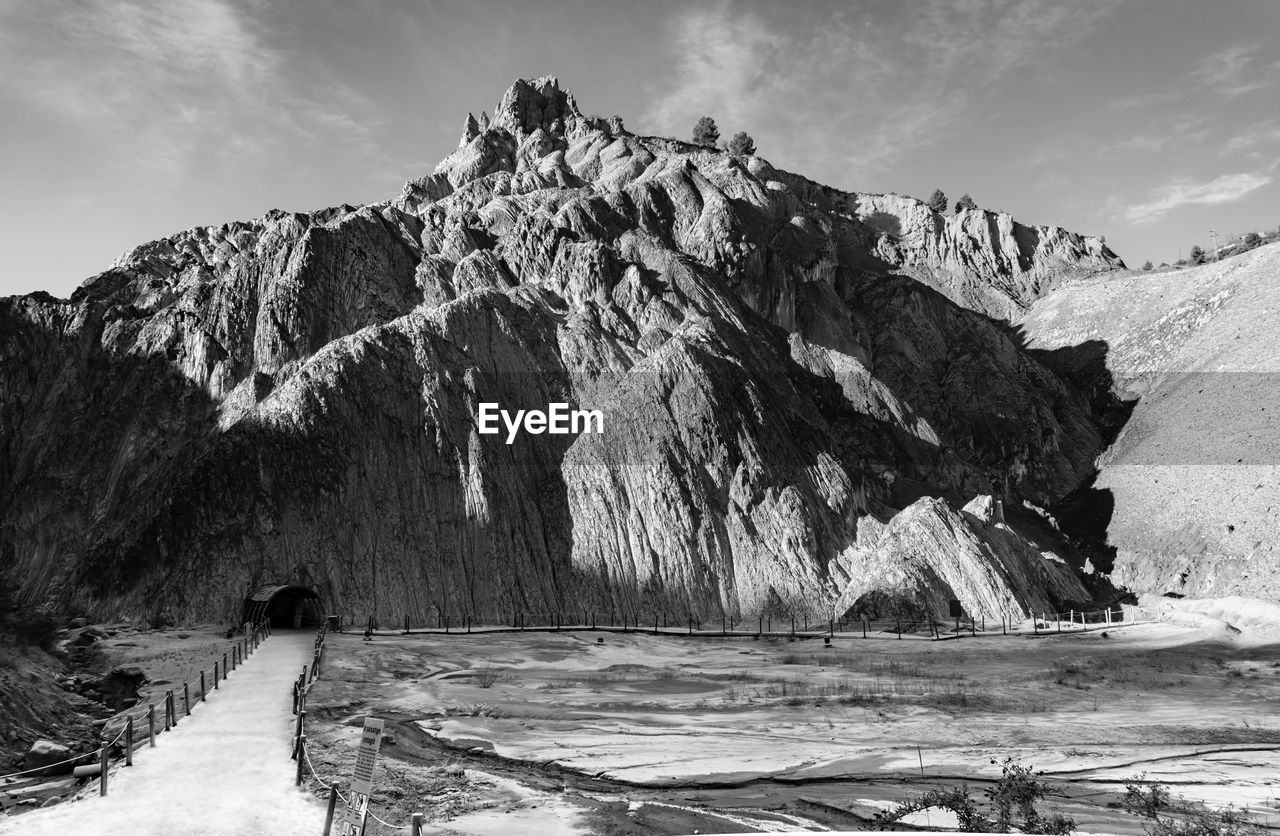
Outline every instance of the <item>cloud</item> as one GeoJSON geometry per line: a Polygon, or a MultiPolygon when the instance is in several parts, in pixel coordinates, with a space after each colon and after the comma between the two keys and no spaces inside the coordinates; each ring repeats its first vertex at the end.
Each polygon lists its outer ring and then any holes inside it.
{"type": "Polygon", "coordinates": [[[1280,144],[1280,121],[1272,118],[1263,122],[1258,123],[1243,131],[1237,133],[1225,142],[1223,146],[1223,153],[1235,153],[1259,147],[1280,144]]]}
{"type": "Polygon", "coordinates": [[[886,13],[874,15],[847,9],[833,14],[814,14],[808,7],[788,8],[725,1],[683,9],[671,19],[668,42],[674,83],[652,91],[654,103],[642,119],[658,132],[685,136],[698,115],[713,113],[724,131],[749,130],[766,156],[781,146],[810,161],[805,169],[818,176],[838,171],[841,180],[875,171],[919,149],[939,143],[970,113],[972,102],[1012,72],[1039,65],[1054,51],[1068,49],[1089,33],[1116,4],[1114,0],[1086,0],[1068,5],[1044,0],[930,0],[885,7],[886,13]]]}
{"type": "Polygon", "coordinates": [[[216,156],[263,156],[300,137],[369,145],[371,127],[352,117],[332,80],[304,80],[291,68],[288,54],[266,38],[271,28],[253,16],[258,7],[222,0],[121,0],[105,3],[59,3],[31,7],[16,3],[0,4],[0,92],[48,114],[84,134],[111,140],[102,147],[128,147],[129,158],[117,162],[144,169],[148,179],[182,180],[192,165],[216,156]]]}
{"type": "Polygon", "coordinates": [[[1221,49],[1203,58],[1188,76],[1187,81],[1190,86],[1216,90],[1222,94],[1234,96],[1264,86],[1253,82],[1241,82],[1244,73],[1258,49],[1258,45],[1239,44],[1221,49]]]}
{"type": "Polygon", "coordinates": [[[1257,44],[1236,44],[1216,51],[1204,57],[1167,89],[1113,100],[1105,108],[1109,110],[1126,110],[1141,109],[1185,101],[1189,93],[1206,93],[1215,98],[1232,98],[1272,86],[1276,69],[1280,67],[1280,62],[1263,67],[1251,75],[1247,73],[1259,49],[1257,44]]]}
{"type": "Polygon", "coordinates": [[[1178,178],[1153,192],[1147,202],[1126,206],[1122,212],[1124,219],[1135,224],[1149,223],[1160,219],[1172,210],[1188,205],[1197,204],[1214,205],[1232,202],[1272,182],[1271,168],[1265,171],[1224,175],[1203,183],[1197,183],[1187,178],[1178,178]]]}

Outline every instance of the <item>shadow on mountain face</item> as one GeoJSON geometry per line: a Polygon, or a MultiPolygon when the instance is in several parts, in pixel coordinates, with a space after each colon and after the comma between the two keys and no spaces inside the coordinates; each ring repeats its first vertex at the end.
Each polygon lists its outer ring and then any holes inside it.
{"type": "Polygon", "coordinates": [[[0,404],[0,531],[7,546],[0,554],[0,569],[25,603],[87,609],[103,590],[129,588],[156,567],[145,555],[131,555],[125,560],[105,544],[131,540],[163,512],[174,480],[202,456],[210,440],[215,406],[204,392],[178,373],[166,356],[115,355],[101,348],[102,312],[95,306],[77,307],[45,298],[0,300],[0,355],[4,356],[0,404]]]}
{"type": "MultiPolygon", "coordinates": [[[[855,302],[870,333],[872,372],[897,396],[943,434],[944,446],[962,451],[990,478],[995,492],[1016,503],[1025,498],[1044,507],[1057,519],[1061,534],[1035,520],[1010,514],[1010,524],[1044,548],[1073,555],[1078,566],[1088,558],[1098,572],[1110,573],[1116,554],[1107,537],[1115,502],[1110,491],[1092,487],[1098,475],[1093,461],[1117,439],[1138,401],[1123,399],[1107,364],[1109,345],[1100,339],[1049,351],[1028,347],[1022,327],[963,308],[939,292],[908,277],[889,275],[861,283],[855,302]],[[1037,489],[1033,478],[1009,478],[1016,464],[1037,463],[1049,474],[1037,489]],[[926,375],[911,374],[911,364],[900,359],[905,353],[926,375]]],[[[904,505],[923,495],[939,495],[938,486],[905,480],[895,487],[895,504],[904,505]]]]}

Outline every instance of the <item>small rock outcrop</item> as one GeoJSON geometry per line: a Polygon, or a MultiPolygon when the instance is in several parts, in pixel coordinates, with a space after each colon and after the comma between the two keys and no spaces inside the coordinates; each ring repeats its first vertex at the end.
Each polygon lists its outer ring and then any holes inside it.
{"type": "Polygon", "coordinates": [[[1019,620],[1035,613],[1058,611],[1064,603],[1088,601],[1090,597],[1072,568],[1056,555],[1042,553],[1019,534],[994,519],[989,497],[982,497],[958,512],[942,499],[924,497],[882,524],[869,523],[853,549],[836,560],[836,571],[846,578],[836,610],[841,613],[860,613],[873,618],[892,616],[946,618],[951,601],[957,599],[969,617],[997,621],[1005,618],[1019,620]]]}

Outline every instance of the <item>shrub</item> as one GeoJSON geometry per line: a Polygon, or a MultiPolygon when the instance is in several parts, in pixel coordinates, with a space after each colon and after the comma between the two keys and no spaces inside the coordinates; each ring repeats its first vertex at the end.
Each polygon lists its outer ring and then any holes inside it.
{"type": "Polygon", "coordinates": [[[1141,268],[1145,271],[1150,271],[1155,268],[1151,260],[1146,260],[1141,268]]]}
{"type": "Polygon", "coordinates": [[[945,214],[948,205],[948,201],[944,192],[940,189],[936,189],[926,203],[932,211],[941,214],[945,214]]]}
{"type": "Polygon", "coordinates": [[[935,789],[899,804],[892,810],[876,814],[876,818],[882,825],[898,821],[906,815],[932,807],[940,807],[956,814],[961,832],[1008,832],[1015,826],[1025,833],[1066,835],[1075,828],[1075,820],[1057,813],[1043,815],[1036,808],[1036,803],[1047,795],[1048,788],[1040,779],[1041,774],[1021,765],[1015,758],[1009,757],[1003,762],[1001,777],[994,787],[984,791],[989,811],[983,814],[966,787],[935,789]]]}
{"type": "Polygon", "coordinates": [[[1260,236],[1255,232],[1249,232],[1244,237],[1243,242],[1246,247],[1251,248],[1257,247],[1261,242],[1260,236]]]}
{"type": "Polygon", "coordinates": [[[1160,811],[1172,808],[1172,799],[1167,789],[1159,785],[1146,785],[1144,773],[1134,783],[1126,784],[1126,793],[1121,805],[1127,812],[1147,818],[1155,819],[1160,811]]]}
{"type": "Polygon", "coordinates": [[[1200,803],[1179,798],[1175,800],[1164,786],[1146,783],[1144,774],[1126,786],[1126,794],[1122,802],[1123,809],[1130,813],[1151,820],[1144,828],[1148,836],[1256,836],[1263,831],[1250,822],[1244,813],[1230,805],[1223,809],[1214,809],[1200,803]],[[1160,815],[1165,812],[1178,814],[1174,816],[1160,815]]]}
{"type": "Polygon", "coordinates": [[[976,202],[966,193],[955,203],[955,211],[958,212],[964,211],[976,208],[976,202]]]}
{"type": "Polygon", "coordinates": [[[728,144],[728,149],[730,153],[737,156],[752,155],[756,153],[756,149],[753,139],[744,131],[738,131],[730,140],[728,144]]]}
{"type": "Polygon", "coordinates": [[[1205,260],[1205,254],[1202,248],[1198,245],[1193,245],[1189,253],[1189,261],[1193,264],[1203,264],[1205,260]]]}
{"type": "Polygon", "coordinates": [[[701,116],[695,124],[692,134],[692,143],[713,148],[719,140],[720,134],[715,122],[710,116],[701,116]]]}
{"type": "Polygon", "coordinates": [[[486,689],[490,688],[498,679],[498,673],[495,669],[489,668],[478,668],[473,677],[473,681],[478,687],[486,689]]]}

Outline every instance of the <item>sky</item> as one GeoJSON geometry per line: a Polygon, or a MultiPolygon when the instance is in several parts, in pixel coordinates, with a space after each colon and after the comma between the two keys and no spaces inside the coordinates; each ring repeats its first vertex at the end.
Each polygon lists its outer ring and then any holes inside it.
{"type": "Polygon", "coordinates": [[[927,196],[936,188],[1029,222],[1100,235],[1130,264],[1172,262],[1217,230],[1223,237],[1280,227],[1280,0],[858,0],[793,2],[576,0],[311,0],[286,3],[263,0],[0,0],[0,296],[43,290],[62,297],[131,247],[187,228],[258,217],[270,209],[303,210],[388,199],[456,148],[467,113],[491,110],[515,78],[556,75],[588,114],[621,116],[632,133],[687,136],[699,115],[712,115],[725,136],[745,129],[770,163],[842,189],[927,196]]]}

